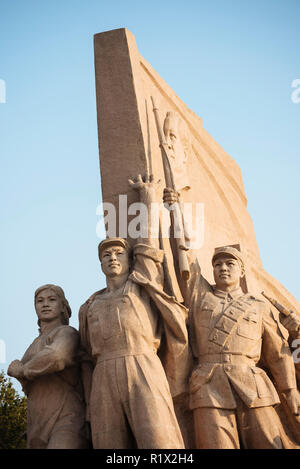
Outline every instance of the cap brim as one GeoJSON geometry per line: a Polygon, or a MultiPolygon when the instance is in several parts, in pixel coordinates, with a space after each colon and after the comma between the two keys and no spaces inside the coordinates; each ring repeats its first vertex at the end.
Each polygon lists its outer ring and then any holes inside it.
{"type": "Polygon", "coordinates": [[[102,253],[107,247],[115,245],[123,247],[124,249],[128,251],[129,250],[129,246],[127,242],[121,238],[111,238],[113,239],[108,239],[103,241],[98,248],[98,253],[100,258],[102,253]]]}

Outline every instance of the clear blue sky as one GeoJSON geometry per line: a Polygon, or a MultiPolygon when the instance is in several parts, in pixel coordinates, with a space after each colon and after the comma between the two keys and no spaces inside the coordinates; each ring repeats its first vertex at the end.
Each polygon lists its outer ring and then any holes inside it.
{"type": "Polygon", "coordinates": [[[300,119],[300,105],[291,101],[291,82],[300,77],[300,0],[168,0],[162,1],[108,0],[0,0],[0,79],[6,82],[6,103],[0,103],[1,207],[1,257],[0,338],[6,342],[7,362],[0,365],[6,371],[9,361],[20,357],[37,334],[36,318],[33,303],[33,290],[45,283],[55,283],[63,287],[73,310],[71,325],[77,327],[78,307],[93,292],[105,285],[97,258],[96,208],[101,200],[96,114],[93,55],[93,34],[125,26],[135,35],[140,52],[189,107],[202,117],[205,128],[240,165],[262,259],[266,269],[300,299],[298,274],[300,227],[299,219],[300,119]]]}

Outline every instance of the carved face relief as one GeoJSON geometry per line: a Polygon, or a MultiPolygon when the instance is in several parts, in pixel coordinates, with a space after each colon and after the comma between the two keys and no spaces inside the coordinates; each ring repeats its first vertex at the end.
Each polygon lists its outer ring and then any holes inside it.
{"type": "Polygon", "coordinates": [[[172,147],[174,150],[174,146],[176,143],[177,137],[176,133],[172,128],[169,132],[168,137],[169,143],[172,147]]]}
{"type": "Polygon", "coordinates": [[[217,288],[221,289],[227,289],[229,286],[233,289],[238,287],[240,283],[240,279],[243,275],[243,271],[241,265],[238,260],[230,256],[226,255],[221,256],[216,258],[213,264],[213,269],[214,277],[217,288]]]}
{"type": "Polygon", "coordinates": [[[40,321],[45,322],[50,322],[60,317],[63,310],[63,305],[61,300],[52,289],[48,288],[41,291],[37,296],[35,300],[35,306],[38,317],[40,321]]]}
{"type": "Polygon", "coordinates": [[[115,245],[114,247],[113,245],[107,247],[103,252],[101,258],[101,264],[102,270],[105,275],[109,277],[113,277],[124,274],[129,272],[129,259],[127,250],[121,246],[115,245]]]}

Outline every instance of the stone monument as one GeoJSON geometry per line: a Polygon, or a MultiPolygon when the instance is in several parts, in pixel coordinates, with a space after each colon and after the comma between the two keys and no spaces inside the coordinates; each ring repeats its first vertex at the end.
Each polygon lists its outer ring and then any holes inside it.
{"type": "MultiPolygon", "coordinates": [[[[200,118],[186,106],[168,85],[139,53],[134,37],[126,28],[96,34],[94,38],[96,86],[101,181],[103,202],[110,204],[116,209],[116,222],[113,234],[106,223],[107,236],[122,236],[133,247],[137,241],[128,229],[134,214],[130,209],[138,200],[137,192],[128,185],[128,179],[132,179],[136,174],[152,174],[162,182],[156,191],[156,201],[161,202],[165,188],[165,203],[169,188],[175,197],[172,201],[182,215],[181,221],[175,211],[171,219],[171,231],[161,230],[159,236],[159,247],[164,253],[164,292],[190,308],[188,326],[192,330],[192,316],[200,312],[191,309],[191,299],[186,286],[188,277],[192,278],[194,265],[201,266],[201,278],[205,279],[207,291],[213,287],[215,266],[212,270],[211,260],[217,248],[234,250],[233,263],[242,257],[243,274],[239,275],[240,310],[243,321],[249,320],[259,345],[263,339],[263,320],[274,332],[274,346],[269,353],[280,356],[279,341],[289,357],[286,365],[276,370],[271,366],[276,379],[271,382],[263,370],[269,373],[268,363],[262,363],[261,350],[255,362],[250,363],[251,377],[248,393],[253,399],[263,397],[258,406],[264,407],[271,406],[271,413],[279,423],[283,437],[278,446],[299,447],[298,396],[297,391],[293,391],[293,402],[284,396],[284,391],[296,388],[295,371],[289,346],[293,335],[281,321],[284,317],[273,302],[262,296],[262,291],[288,310],[300,311],[300,304],[285,288],[264,269],[261,261],[251,218],[247,210],[247,202],[240,169],[235,162],[206,131],[200,118]],[[183,225],[180,242],[174,234],[175,227],[174,218],[183,225]],[[187,206],[191,209],[187,216],[181,209],[187,206]],[[250,322],[253,315],[258,321],[250,322]],[[248,311],[252,303],[253,314],[248,311]]],[[[192,407],[188,405],[189,395],[187,391],[174,399],[175,409],[186,447],[191,448],[197,447],[202,423],[197,430],[195,440],[192,407]]],[[[241,344],[232,338],[231,353],[226,355],[233,363],[235,354],[247,355],[246,350],[238,350],[241,344]]],[[[245,437],[235,446],[252,447],[256,444],[245,437]]],[[[299,314],[294,312],[295,324],[292,328],[295,336],[299,326],[299,314]]],[[[238,387],[232,391],[234,376],[227,382],[232,398],[238,387]]],[[[167,210],[164,205],[159,213],[161,227],[167,210]]],[[[215,365],[223,369],[225,364],[215,358],[215,365]]],[[[226,296],[233,310],[235,298],[226,296]]],[[[197,368],[197,352],[190,373],[197,368]]],[[[201,297],[200,284],[195,283],[194,288],[201,297]]],[[[220,310],[215,316],[220,319],[224,313],[220,310]]],[[[209,392],[215,393],[217,388],[212,387],[209,392]]],[[[208,392],[206,388],[201,387],[201,392],[208,392]]],[[[204,423],[206,418],[202,417],[199,421],[204,423]]],[[[251,399],[246,405],[253,406],[251,399]]],[[[209,441],[203,437],[209,448],[209,441]]],[[[193,340],[190,336],[189,348],[193,340]]]]}
{"type": "Polygon", "coordinates": [[[28,397],[27,448],[79,449],[91,446],[96,449],[249,448],[300,448],[300,425],[299,364],[293,360],[292,341],[300,339],[300,306],[296,299],[262,267],[239,167],[203,128],[202,120],[187,107],[139,53],[133,35],[124,28],[95,35],[95,61],[99,146],[102,193],[105,212],[106,237],[98,246],[98,256],[108,285],[90,296],[79,310],[79,333],[68,324],[71,311],[62,289],[54,285],[44,285],[35,292],[35,306],[38,318],[39,335],[29,347],[21,360],[13,360],[7,373],[19,380],[28,397]]]}

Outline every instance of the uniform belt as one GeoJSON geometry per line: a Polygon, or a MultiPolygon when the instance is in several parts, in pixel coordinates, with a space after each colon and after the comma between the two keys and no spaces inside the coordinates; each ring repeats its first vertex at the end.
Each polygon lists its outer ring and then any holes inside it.
{"type": "Polygon", "coordinates": [[[101,354],[96,357],[97,361],[97,365],[98,364],[104,361],[128,356],[141,355],[156,355],[156,349],[148,347],[143,347],[145,348],[131,349],[124,349],[112,351],[111,352],[107,351],[101,354]]]}
{"type": "Polygon", "coordinates": [[[254,359],[252,359],[246,356],[241,354],[221,353],[219,354],[208,354],[200,355],[198,358],[198,364],[209,363],[223,363],[244,364],[248,364],[252,366],[256,366],[254,359]]]}

